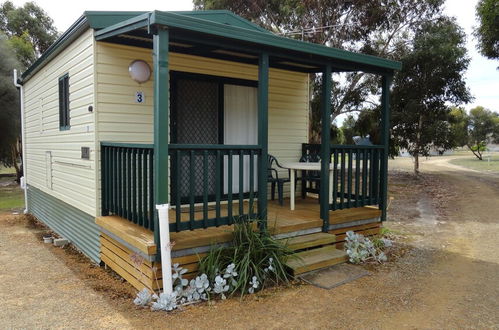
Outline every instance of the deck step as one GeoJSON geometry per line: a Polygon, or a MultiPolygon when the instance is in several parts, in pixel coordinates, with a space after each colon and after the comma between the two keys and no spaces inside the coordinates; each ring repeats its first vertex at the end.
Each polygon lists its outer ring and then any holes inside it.
{"type": "Polygon", "coordinates": [[[333,234],[325,233],[317,233],[305,235],[282,239],[280,240],[282,243],[287,245],[287,247],[295,251],[298,250],[306,249],[335,243],[337,237],[333,234]]]}
{"type": "Polygon", "coordinates": [[[327,267],[348,261],[348,258],[346,252],[336,249],[332,244],[321,248],[313,249],[294,254],[299,258],[291,258],[286,264],[292,271],[293,275],[298,275],[307,272],[327,267]]]}

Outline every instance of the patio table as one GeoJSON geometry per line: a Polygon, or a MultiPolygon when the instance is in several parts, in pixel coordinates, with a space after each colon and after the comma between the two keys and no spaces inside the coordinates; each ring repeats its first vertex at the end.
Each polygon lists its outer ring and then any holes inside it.
{"type": "MultiPolygon", "coordinates": [[[[297,170],[306,171],[321,171],[321,162],[285,162],[287,163],[282,163],[282,167],[290,169],[290,209],[293,210],[295,209],[295,184],[296,172],[297,170]]],[[[332,190],[333,176],[334,164],[330,164],[329,186],[330,188],[329,199],[329,203],[332,204],[332,190]]]]}

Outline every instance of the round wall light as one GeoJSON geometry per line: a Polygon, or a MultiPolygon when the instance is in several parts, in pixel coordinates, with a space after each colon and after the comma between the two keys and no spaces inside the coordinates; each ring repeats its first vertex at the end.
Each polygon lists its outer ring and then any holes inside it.
{"type": "Polygon", "coordinates": [[[129,66],[129,73],[132,79],[137,82],[140,83],[144,83],[148,81],[151,75],[151,71],[150,67],[147,62],[146,62],[142,60],[134,60],[129,66]]]}

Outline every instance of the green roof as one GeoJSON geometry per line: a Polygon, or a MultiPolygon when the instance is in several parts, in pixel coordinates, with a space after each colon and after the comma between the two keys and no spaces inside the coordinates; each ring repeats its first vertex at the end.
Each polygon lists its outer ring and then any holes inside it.
{"type": "Polygon", "coordinates": [[[229,39],[242,43],[254,51],[265,48],[271,50],[270,54],[285,54],[290,52],[302,60],[313,57],[326,61],[332,61],[341,68],[341,63],[354,64],[360,70],[371,69],[385,72],[401,69],[401,63],[378,57],[346,51],[321,45],[278,36],[227,10],[213,10],[211,11],[190,11],[170,12],[154,11],[150,12],[142,11],[87,11],[65,32],[59,38],[21,77],[21,83],[27,80],[57,54],[89,28],[96,30],[95,37],[99,39],[120,31],[143,28],[152,25],[162,25],[181,30],[210,35],[218,38],[229,39]]]}

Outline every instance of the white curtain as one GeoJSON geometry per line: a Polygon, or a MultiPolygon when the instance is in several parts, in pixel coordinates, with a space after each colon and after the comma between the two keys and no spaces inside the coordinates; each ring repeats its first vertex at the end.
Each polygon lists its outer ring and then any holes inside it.
{"type": "MultiPolygon", "coordinates": [[[[254,145],[258,144],[257,137],[258,124],[257,117],[257,88],[251,87],[225,84],[224,87],[224,144],[229,145],[254,145]]],[[[239,156],[233,156],[233,176],[232,193],[239,193],[239,156]]],[[[249,178],[250,162],[249,155],[244,157],[244,174],[242,187],[244,192],[249,192],[249,178]]],[[[224,159],[224,193],[228,193],[228,160],[226,156],[224,159]]],[[[255,155],[254,162],[254,178],[253,191],[257,191],[257,158],[255,155]]]]}

